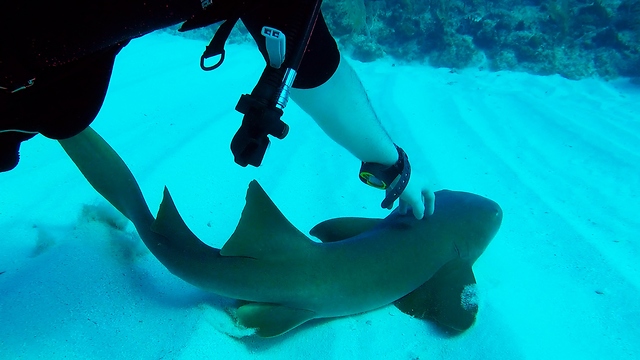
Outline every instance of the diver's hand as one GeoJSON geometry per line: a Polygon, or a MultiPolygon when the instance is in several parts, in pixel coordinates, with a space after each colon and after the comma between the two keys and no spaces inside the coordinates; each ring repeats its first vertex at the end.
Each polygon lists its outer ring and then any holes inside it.
{"type": "MultiPolygon", "coordinates": [[[[424,215],[429,216],[433,214],[434,210],[434,202],[435,198],[434,194],[424,177],[414,171],[413,171],[406,187],[399,197],[399,213],[405,215],[410,208],[417,220],[422,219],[424,215]]],[[[392,203],[387,209],[392,209],[394,204],[392,203]]]]}

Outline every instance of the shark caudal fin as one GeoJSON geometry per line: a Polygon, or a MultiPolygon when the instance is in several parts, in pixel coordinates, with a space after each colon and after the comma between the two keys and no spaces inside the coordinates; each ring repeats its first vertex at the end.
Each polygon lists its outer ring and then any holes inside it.
{"type": "Polygon", "coordinates": [[[220,251],[222,256],[238,256],[249,257],[258,259],[283,257],[290,258],[293,251],[301,254],[305,254],[313,242],[291,224],[279,210],[264,191],[257,181],[253,180],[249,185],[246,197],[246,204],[236,229],[230,238],[220,251]]]}
{"type": "Polygon", "coordinates": [[[65,151],[91,185],[120,212],[138,227],[148,226],[153,219],[136,180],[126,164],[108,143],[95,131],[90,126],[80,133],[70,138],[59,141],[65,151]]]}
{"type": "Polygon", "coordinates": [[[324,221],[316,225],[310,230],[310,234],[325,243],[330,242],[335,242],[356,236],[372,229],[380,223],[383,219],[365,218],[346,217],[344,218],[337,218],[324,221]]]}
{"type": "Polygon", "coordinates": [[[430,319],[447,329],[461,332],[471,327],[475,320],[478,309],[474,286],[476,282],[470,263],[456,258],[445,265],[430,279],[418,288],[394,303],[402,312],[421,319],[430,319]]]}

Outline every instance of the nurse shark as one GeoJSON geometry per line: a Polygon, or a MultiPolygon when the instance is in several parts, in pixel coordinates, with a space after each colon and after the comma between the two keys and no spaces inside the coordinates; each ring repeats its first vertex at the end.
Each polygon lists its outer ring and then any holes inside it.
{"type": "Polygon", "coordinates": [[[183,280],[204,290],[241,301],[235,313],[238,325],[255,329],[257,336],[271,337],[280,335],[312,319],[347,316],[373,310],[393,303],[402,311],[419,318],[432,320],[447,329],[463,332],[474,323],[478,305],[470,299],[475,282],[472,266],[498,231],[502,220],[502,209],[493,201],[470,193],[451,191],[436,191],[434,214],[421,220],[394,212],[383,219],[353,218],[337,218],[317,224],[310,232],[322,242],[313,241],[290,223],[279,210],[255,180],[249,184],[245,206],[235,231],[221,249],[208,246],[192,233],[182,219],[167,189],[155,219],[151,213],[135,179],[126,165],[114,150],[91,127],[74,137],[59,142],[94,188],[133,223],[142,240],[151,252],[170,272],[183,280]]]}

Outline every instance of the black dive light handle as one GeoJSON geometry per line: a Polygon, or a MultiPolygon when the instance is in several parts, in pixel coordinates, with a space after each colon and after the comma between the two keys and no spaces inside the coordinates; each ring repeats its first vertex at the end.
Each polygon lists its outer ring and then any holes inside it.
{"type": "Polygon", "coordinates": [[[283,114],[282,109],[272,106],[270,106],[253,95],[244,94],[241,97],[235,109],[244,114],[242,125],[234,136],[231,143],[231,149],[234,156],[234,161],[239,165],[244,167],[251,165],[256,167],[260,166],[265,154],[270,141],[267,135],[271,135],[279,139],[284,139],[288,133],[289,129],[288,125],[280,119],[283,114]]]}
{"type": "Polygon", "coordinates": [[[242,124],[232,140],[231,147],[235,162],[239,165],[244,167],[251,165],[256,167],[260,166],[270,142],[268,135],[281,139],[285,138],[289,130],[288,125],[281,120],[286,101],[282,101],[282,94],[288,97],[289,85],[287,81],[293,82],[292,78],[286,79],[287,70],[293,70],[294,76],[297,72],[319,15],[322,0],[308,0],[308,6],[303,6],[299,12],[303,12],[298,20],[300,27],[291,29],[291,33],[287,35],[289,44],[293,43],[294,47],[291,58],[285,61],[286,67],[281,67],[277,69],[267,65],[258,83],[250,95],[242,95],[235,109],[244,115],[242,124]]]}
{"type": "Polygon", "coordinates": [[[234,156],[234,161],[239,165],[244,167],[251,165],[256,167],[260,166],[270,142],[268,134],[282,140],[288,133],[290,127],[281,120],[283,110],[275,105],[273,100],[277,95],[284,69],[277,69],[267,66],[252,93],[242,95],[235,109],[244,115],[241,127],[234,136],[231,143],[231,149],[234,156]]]}

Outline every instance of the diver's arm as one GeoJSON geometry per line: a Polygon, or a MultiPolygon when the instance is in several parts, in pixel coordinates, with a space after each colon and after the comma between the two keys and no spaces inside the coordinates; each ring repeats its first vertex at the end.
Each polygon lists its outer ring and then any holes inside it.
{"type": "MultiPolygon", "coordinates": [[[[339,66],[333,76],[325,83],[315,88],[309,89],[292,89],[291,95],[293,100],[314,119],[327,135],[362,161],[379,163],[385,165],[392,166],[398,159],[398,153],[391,138],[382,126],[373,109],[364,88],[355,72],[345,59],[341,57],[339,66]]],[[[433,213],[434,195],[427,183],[414,169],[408,185],[400,196],[400,211],[404,213],[410,206],[416,218],[420,219],[425,213],[429,215],[433,213]]]]}

